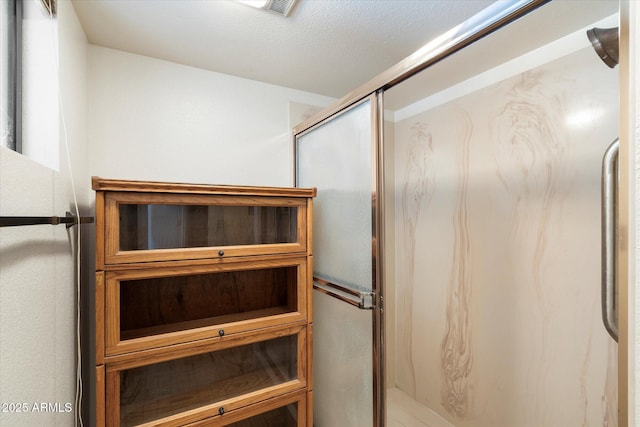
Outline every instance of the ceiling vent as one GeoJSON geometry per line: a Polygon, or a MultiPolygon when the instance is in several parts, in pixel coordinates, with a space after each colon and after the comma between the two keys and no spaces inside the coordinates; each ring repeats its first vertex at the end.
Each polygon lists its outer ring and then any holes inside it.
{"type": "Polygon", "coordinates": [[[289,15],[293,7],[296,0],[269,0],[267,4],[266,4],[264,8],[269,11],[273,12],[285,17],[289,15]]]}

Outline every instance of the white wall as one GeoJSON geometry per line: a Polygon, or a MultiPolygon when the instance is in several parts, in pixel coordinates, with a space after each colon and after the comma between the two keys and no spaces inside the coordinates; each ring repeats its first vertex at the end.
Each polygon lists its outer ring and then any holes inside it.
{"type": "Polygon", "coordinates": [[[88,64],[90,170],[92,175],[110,178],[220,184],[292,186],[292,147],[289,122],[289,103],[326,105],[334,99],[262,83],[96,46],[90,46],[88,64]]]}
{"type": "MultiPolygon", "coordinates": [[[[41,226],[0,228],[0,403],[26,403],[27,413],[6,412],[0,409],[0,426],[73,426],[73,413],[66,412],[65,404],[73,404],[75,392],[75,340],[76,292],[74,252],[75,228],[68,230],[63,226],[41,226]],[[46,412],[35,412],[33,404],[58,404],[46,412]],[[56,408],[63,412],[49,412],[56,408]]],[[[0,215],[64,215],[65,211],[72,209],[71,179],[66,160],[66,151],[62,142],[64,125],[60,122],[60,142],[58,154],[60,161],[60,173],[9,150],[0,147],[0,215]]],[[[86,206],[88,190],[85,163],[85,85],[86,39],[69,1],[60,1],[59,6],[59,56],[61,75],[59,88],[66,117],[66,124],[75,184],[81,194],[80,204],[86,206]]],[[[56,138],[51,138],[51,144],[57,144],[56,138]]]]}

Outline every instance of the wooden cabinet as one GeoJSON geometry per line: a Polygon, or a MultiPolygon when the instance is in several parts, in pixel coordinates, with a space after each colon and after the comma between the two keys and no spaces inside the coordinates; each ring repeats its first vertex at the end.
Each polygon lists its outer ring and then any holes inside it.
{"type": "Polygon", "coordinates": [[[312,335],[311,292],[312,257],[311,224],[313,189],[219,186],[108,180],[93,177],[93,188],[96,192],[96,416],[98,426],[312,426],[311,339],[312,335]]]}

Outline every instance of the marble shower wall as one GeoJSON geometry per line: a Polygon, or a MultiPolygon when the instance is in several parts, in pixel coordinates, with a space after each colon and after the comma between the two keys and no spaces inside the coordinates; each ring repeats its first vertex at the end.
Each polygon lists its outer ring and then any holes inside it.
{"type": "Polygon", "coordinates": [[[616,426],[616,346],[602,326],[600,310],[600,174],[602,155],[609,144],[618,136],[618,74],[604,66],[590,48],[579,51],[395,124],[396,314],[394,356],[395,386],[459,427],[515,427],[616,426]]]}

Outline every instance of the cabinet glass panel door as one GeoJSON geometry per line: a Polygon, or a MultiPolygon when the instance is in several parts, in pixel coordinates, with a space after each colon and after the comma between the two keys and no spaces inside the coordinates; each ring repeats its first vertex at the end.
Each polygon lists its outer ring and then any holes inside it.
{"type": "Polygon", "coordinates": [[[221,337],[254,329],[302,321],[306,318],[307,282],[307,258],[299,257],[284,260],[258,261],[247,261],[241,264],[236,263],[160,268],[162,267],[106,272],[106,305],[111,308],[106,312],[106,354],[111,355],[187,342],[207,338],[221,337]]]}
{"type": "Polygon", "coordinates": [[[306,199],[286,197],[232,196],[201,194],[191,194],[168,198],[160,193],[143,193],[111,192],[105,196],[105,208],[109,229],[105,231],[105,264],[113,264],[202,258],[306,252],[306,229],[300,226],[306,219],[306,199]]]}
{"type": "Polygon", "coordinates": [[[287,243],[296,242],[296,208],[289,207],[179,205],[156,204],[119,204],[120,220],[120,250],[125,251],[201,247],[287,243]],[[229,227],[228,223],[241,224],[237,227],[229,227]]]}
{"type": "Polygon", "coordinates": [[[306,382],[305,366],[297,359],[307,339],[302,328],[266,332],[255,337],[232,339],[229,343],[229,348],[219,348],[171,360],[166,359],[181,353],[168,351],[153,355],[158,361],[150,363],[146,360],[125,361],[122,368],[116,363],[114,367],[108,368],[108,399],[114,410],[107,414],[108,425],[117,425],[116,417],[122,427],[154,422],[159,424],[171,422],[184,424],[191,420],[230,412],[254,402],[279,394],[302,389],[306,382]],[[149,363],[142,366],[135,366],[142,363],[149,363]]]}
{"type": "Polygon", "coordinates": [[[373,358],[372,353],[373,321],[372,310],[362,309],[372,307],[371,295],[373,290],[372,229],[372,208],[374,189],[372,183],[376,154],[372,131],[373,103],[369,99],[296,138],[296,184],[300,187],[316,187],[318,192],[314,204],[314,308],[314,424],[318,427],[356,427],[371,426],[373,422],[373,358]]]}

